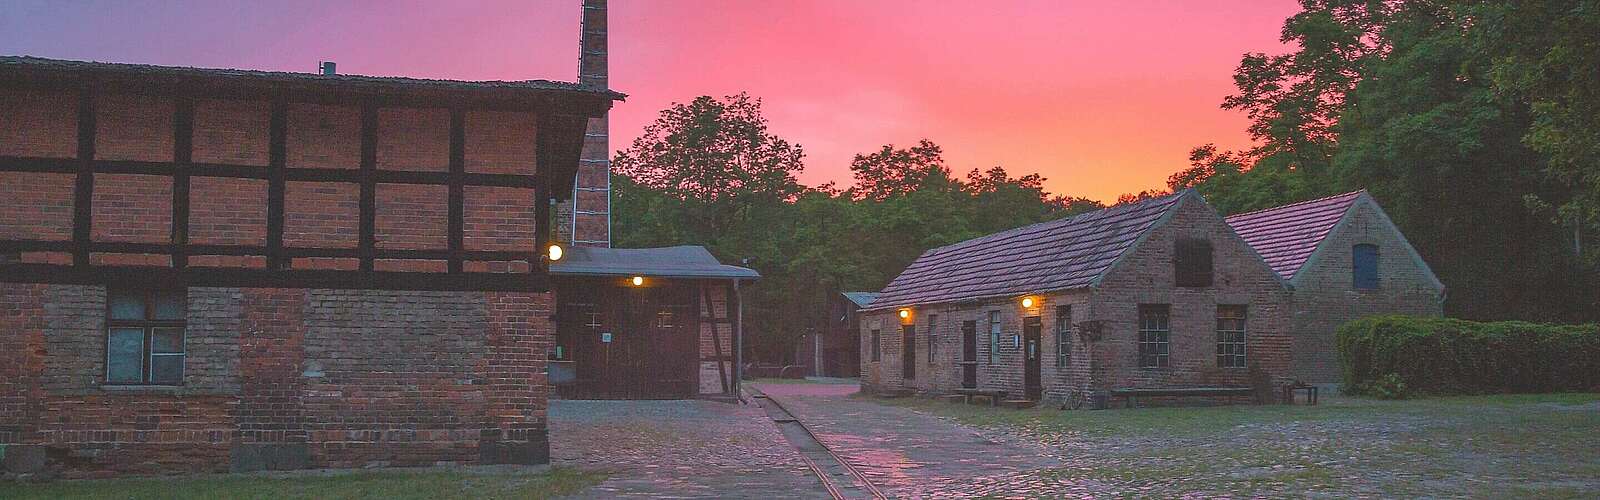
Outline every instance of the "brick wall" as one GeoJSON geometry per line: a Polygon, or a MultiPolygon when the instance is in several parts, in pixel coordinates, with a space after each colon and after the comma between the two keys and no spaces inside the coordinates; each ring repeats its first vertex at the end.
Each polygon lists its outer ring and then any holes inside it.
{"type": "Polygon", "coordinates": [[[1041,384],[1045,401],[1056,402],[1076,393],[1124,387],[1251,386],[1252,369],[1218,368],[1216,361],[1216,307],[1220,304],[1247,304],[1247,360],[1278,384],[1287,383],[1290,344],[1288,316],[1289,292],[1210,207],[1193,198],[1182,202],[1169,222],[1155,229],[1095,288],[1037,295],[1033,308],[1023,308],[1019,297],[991,300],[980,303],[915,307],[912,321],[916,328],[916,379],[903,380],[901,321],[893,310],[864,313],[861,339],[862,383],[870,389],[909,389],[932,393],[947,393],[961,386],[962,326],[967,320],[977,323],[977,388],[1025,394],[1024,353],[1021,346],[1024,317],[1039,316],[1041,324],[1040,355],[1041,384]],[[1137,342],[1137,307],[1141,304],[1171,304],[1171,367],[1155,369],[1139,369],[1137,342]],[[1213,245],[1214,285],[1206,288],[1177,288],[1173,274],[1173,244],[1180,237],[1207,238],[1213,245]],[[1065,367],[1055,367],[1057,306],[1072,305],[1073,324],[1097,321],[1103,326],[1100,340],[1084,341],[1076,330],[1071,332],[1069,361],[1065,367]],[[1001,336],[991,362],[989,312],[999,312],[1001,336]],[[870,359],[873,324],[880,325],[882,357],[878,363],[870,359]],[[929,322],[936,315],[934,360],[928,360],[929,322]]]}
{"type": "Polygon", "coordinates": [[[1267,375],[1274,387],[1289,382],[1290,328],[1288,321],[1289,293],[1275,275],[1226,224],[1224,220],[1196,196],[1182,201],[1169,221],[1156,229],[1105,277],[1095,294],[1085,319],[1101,322],[1103,339],[1092,343],[1091,375],[1096,388],[1184,386],[1252,386],[1252,370],[1267,375]],[[1170,368],[1140,368],[1138,357],[1138,304],[1170,304],[1170,368]],[[1247,368],[1220,368],[1216,360],[1217,305],[1247,305],[1247,368]],[[1204,288],[1175,288],[1173,253],[1176,238],[1208,238],[1213,248],[1213,286],[1204,288]]]}
{"type": "Polygon", "coordinates": [[[703,293],[698,300],[700,307],[701,327],[698,344],[698,350],[700,363],[699,376],[699,390],[701,394],[723,394],[723,381],[720,377],[730,377],[734,368],[731,362],[724,361],[724,365],[719,371],[717,359],[731,359],[733,351],[734,334],[732,321],[737,311],[731,308],[727,288],[717,284],[702,284],[697,293],[703,293]],[[727,323],[715,323],[705,320],[712,317],[727,319],[727,323]],[[716,347],[721,346],[720,352],[716,347]]]}
{"type": "Polygon", "coordinates": [[[217,472],[232,470],[492,463],[541,463],[547,459],[544,355],[552,342],[551,297],[545,293],[415,292],[282,289],[190,288],[188,294],[185,377],[181,387],[131,388],[105,386],[105,289],[93,286],[0,284],[0,327],[16,336],[15,348],[0,354],[0,441],[12,453],[38,453],[71,478],[126,473],[217,472]]]}
{"type": "Polygon", "coordinates": [[[1294,299],[1293,375],[1305,382],[1323,384],[1339,382],[1341,375],[1334,343],[1335,332],[1340,324],[1367,316],[1385,314],[1403,314],[1423,316],[1441,316],[1443,312],[1443,290],[1437,287],[1424,264],[1418,263],[1397,230],[1387,222],[1375,203],[1363,197],[1353,208],[1344,221],[1325,238],[1313,260],[1295,276],[1294,299]],[[1352,279],[1352,247],[1358,244],[1373,244],[1379,247],[1379,288],[1375,290],[1355,290],[1352,279]]]}

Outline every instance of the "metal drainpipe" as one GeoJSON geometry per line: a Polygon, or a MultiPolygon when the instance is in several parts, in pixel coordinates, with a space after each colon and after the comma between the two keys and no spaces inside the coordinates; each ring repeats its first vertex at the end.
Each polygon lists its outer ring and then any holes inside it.
{"type": "Polygon", "coordinates": [[[734,354],[735,361],[734,372],[734,394],[739,401],[744,402],[742,391],[742,316],[743,310],[742,293],[740,288],[741,280],[736,278],[734,282],[735,299],[737,306],[735,325],[734,354]]]}

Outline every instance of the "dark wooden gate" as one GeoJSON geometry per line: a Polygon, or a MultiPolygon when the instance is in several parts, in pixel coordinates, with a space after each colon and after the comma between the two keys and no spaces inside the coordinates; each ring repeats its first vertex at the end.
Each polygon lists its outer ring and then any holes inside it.
{"type": "Polygon", "coordinates": [[[606,399],[671,399],[694,397],[696,389],[698,337],[693,305],[695,287],[691,284],[645,288],[624,288],[591,282],[559,292],[558,343],[563,357],[575,363],[576,381],[558,389],[562,396],[573,398],[606,399]]]}
{"type": "Polygon", "coordinates": [[[962,375],[962,388],[977,388],[977,351],[978,353],[976,326],[976,321],[964,321],[962,328],[962,355],[961,359],[962,375]]]}

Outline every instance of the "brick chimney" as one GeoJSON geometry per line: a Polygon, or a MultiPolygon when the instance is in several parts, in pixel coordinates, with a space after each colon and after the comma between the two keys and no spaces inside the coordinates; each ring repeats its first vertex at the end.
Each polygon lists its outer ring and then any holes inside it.
{"type": "MultiPolygon", "coordinates": [[[[608,115],[589,120],[572,200],[558,207],[558,230],[572,245],[607,247],[611,245],[610,222],[610,155],[608,135],[608,115]]],[[[608,88],[607,0],[583,0],[579,78],[579,84],[601,88],[608,88]]]]}

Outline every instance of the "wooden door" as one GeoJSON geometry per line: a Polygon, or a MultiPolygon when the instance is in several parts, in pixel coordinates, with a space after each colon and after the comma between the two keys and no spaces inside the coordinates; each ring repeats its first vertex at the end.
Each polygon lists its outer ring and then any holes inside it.
{"type": "Polygon", "coordinates": [[[914,338],[915,325],[902,325],[902,374],[904,380],[914,380],[916,377],[916,352],[914,338]]]}
{"type": "Polygon", "coordinates": [[[973,389],[977,387],[977,361],[978,343],[975,321],[964,321],[962,328],[962,355],[960,364],[962,368],[962,388],[973,389]]]}
{"type": "Polygon", "coordinates": [[[1024,369],[1024,384],[1027,400],[1039,401],[1042,395],[1041,370],[1041,342],[1042,322],[1040,317],[1032,316],[1024,319],[1024,352],[1025,356],[1024,369]]]}

